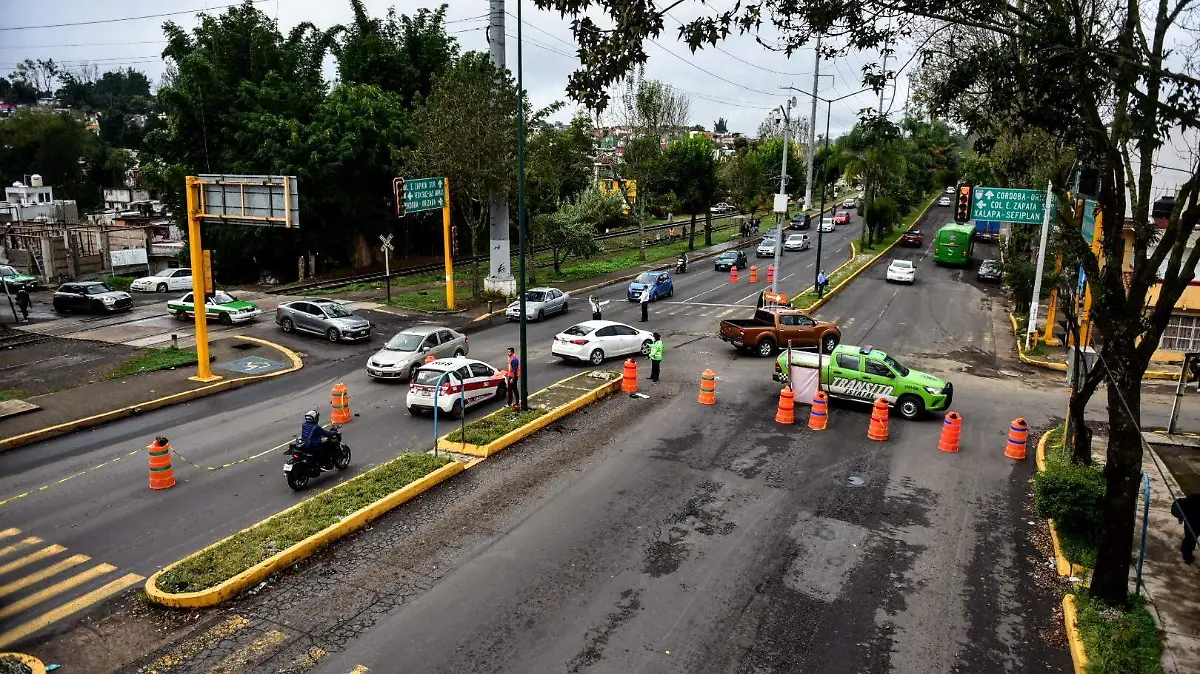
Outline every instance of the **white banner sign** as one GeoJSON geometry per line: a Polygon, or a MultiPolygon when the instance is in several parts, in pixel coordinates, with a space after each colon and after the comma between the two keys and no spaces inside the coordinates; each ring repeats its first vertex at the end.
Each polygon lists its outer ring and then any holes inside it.
{"type": "Polygon", "coordinates": [[[143,248],[131,249],[114,250],[110,251],[110,260],[113,267],[119,267],[141,265],[146,265],[148,260],[147,255],[147,250],[143,248]]]}

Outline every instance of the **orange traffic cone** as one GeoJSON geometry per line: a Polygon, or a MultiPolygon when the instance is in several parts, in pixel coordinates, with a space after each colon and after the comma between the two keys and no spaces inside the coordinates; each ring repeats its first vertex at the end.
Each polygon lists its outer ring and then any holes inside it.
{"type": "Polygon", "coordinates": [[[775,272],[775,268],[773,264],[767,266],[766,283],[770,284],[774,282],[775,272]]]}
{"type": "Polygon", "coordinates": [[[827,403],[828,399],[827,394],[823,391],[817,391],[812,402],[808,427],[813,430],[819,431],[824,430],[827,426],[828,419],[827,414],[827,403]]]}
{"type": "Polygon", "coordinates": [[[621,390],[627,393],[635,393],[638,391],[637,376],[637,363],[632,359],[627,359],[624,364],[622,383],[621,390]]]}
{"type": "Polygon", "coordinates": [[[343,424],[351,421],[351,414],[347,387],[342,383],[338,383],[333,387],[332,396],[332,410],[330,419],[333,424],[343,424]]]}
{"type": "Polygon", "coordinates": [[[781,424],[794,424],[794,393],[789,386],[785,386],[780,393],[775,421],[781,424]]]}
{"type": "Polygon", "coordinates": [[[706,369],[702,374],[700,389],[698,400],[699,404],[711,405],[715,405],[715,373],[710,369],[706,369]]]}
{"type": "Polygon", "coordinates": [[[736,266],[732,266],[730,269],[730,277],[729,282],[732,284],[737,284],[739,279],[738,276],[738,271],[736,266]]]}
{"type": "Polygon", "coordinates": [[[1026,421],[1022,418],[1017,418],[1010,424],[1010,431],[1005,451],[1005,456],[1012,459],[1022,460],[1026,458],[1028,427],[1026,421]]]}
{"type": "Polygon", "coordinates": [[[152,490],[158,490],[170,488],[176,484],[170,456],[171,449],[168,439],[160,436],[148,447],[149,457],[149,485],[152,490]]]}
{"type": "Polygon", "coordinates": [[[868,433],[868,438],[877,441],[886,441],[888,437],[888,432],[889,406],[885,399],[879,397],[875,402],[873,408],[868,433]]]}
{"type": "Polygon", "coordinates": [[[758,282],[758,273],[756,265],[751,265],[749,269],[749,282],[753,284],[758,282]]]}
{"type": "Polygon", "coordinates": [[[962,418],[958,413],[951,411],[945,415],[940,439],[938,447],[941,451],[950,452],[958,452],[962,418]]]}

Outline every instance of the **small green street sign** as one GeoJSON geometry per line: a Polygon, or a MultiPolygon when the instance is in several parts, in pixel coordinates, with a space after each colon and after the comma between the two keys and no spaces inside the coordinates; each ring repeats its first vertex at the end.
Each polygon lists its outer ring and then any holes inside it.
{"type": "Polygon", "coordinates": [[[971,220],[991,220],[1019,224],[1041,225],[1045,214],[1046,191],[1042,190],[1026,189],[1018,189],[981,186],[974,188],[971,213],[971,220]]]}
{"type": "Polygon", "coordinates": [[[404,208],[407,213],[444,209],[446,198],[444,186],[445,182],[442,177],[435,178],[411,179],[404,181],[404,208]]]}

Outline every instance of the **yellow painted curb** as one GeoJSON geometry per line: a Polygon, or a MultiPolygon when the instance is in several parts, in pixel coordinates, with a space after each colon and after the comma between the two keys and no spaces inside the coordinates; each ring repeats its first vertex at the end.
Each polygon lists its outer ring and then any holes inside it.
{"type": "MultiPolygon", "coordinates": [[[[1088,571],[1086,567],[1069,562],[1063,553],[1053,519],[1047,519],[1051,536],[1053,549],[1055,557],[1056,571],[1059,576],[1084,578],[1088,571]]],[[[1050,436],[1049,432],[1044,432],[1039,440],[1035,456],[1038,472],[1044,471],[1046,467],[1045,455],[1047,442],[1050,436]]]]}
{"type": "MultiPolygon", "coordinates": [[[[158,577],[183,561],[176,562],[152,575],[145,583],[145,590],[152,603],[175,608],[199,608],[211,606],[227,601],[271,575],[313,554],[333,542],[359,529],[390,510],[412,499],[432,487],[464,470],[465,465],[457,461],[452,461],[445,466],[352,513],[335,523],[212,588],[195,592],[171,593],[160,590],[156,585],[158,577]]],[[[307,503],[307,499],[241,531],[252,529],[307,503]]],[[[189,556],[194,557],[241,533],[237,532],[189,556]]],[[[369,473],[369,471],[330,489],[346,485],[369,473]]]]}
{"type": "Polygon", "coordinates": [[[75,431],[96,426],[175,404],[179,404],[227,390],[232,390],[260,380],[280,376],[303,368],[303,361],[297,353],[280,345],[263,339],[238,335],[236,338],[266,345],[277,349],[283,353],[292,361],[292,365],[288,368],[264,374],[224,380],[194,389],[140,403],[18,435],[0,439],[0,452],[71,433],[75,431]]]}
{"type": "Polygon", "coordinates": [[[1066,594],[1063,599],[1064,622],[1075,674],[1085,674],[1088,660],[1082,639],[1079,633],[1077,625],[1077,609],[1075,603],[1075,594],[1066,594]]]}
{"type": "MultiPolygon", "coordinates": [[[[581,408],[617,391],[621,384],[621,379],[617,378],[587,393],[546,412],[547,413],[485,445],[477,445],[448,441],[449,433],[438,439],[438,447],[442,450],[487,458],[535,433],[551,423],[567,416],[581,408]]],[[[563,384],[579,377],[588,376],[587,371],[559,381],[546,389],[563,384]]],[[[502,413],[506,410],[502,409],[491,414],[502,413]]]]}
{"type": "Polygon", "coordinates": [[[14,659],[25,665],[31,670],[31,674],[46,674],[46,670],[44,665],[41,661],[34,657],[18,653],[0,653],[0,659],[8,658],[9,659],[14,659]]]}
{"type": "MultiPolygon", "coordinates": [[[[831,289],[827,290],[823,297],[807,307],[800,310],[810,313],[818,309],[830,300],[834,296],[883,256],[891,251],[901,241],[903,234],[865,263],[857,270],[844,279],[831,289]]],[[[910,228],[922,220],[933,206],[938,197],[935,196],[913,222],[906,227],[910,228]]],[[[857,249],[855,241],[851,241],[852,255],[850,260],[837,268],[830,276],[837,273],[841,268],[854,262],[857,255],[857,249]]],[[[813,285],[801,292],[812,291],[813,285]]]]}
{"type": "MultiPolygon", "coordinates": [[[[1017,347],[1019,359],[1024,363],[1041,368],[1061,372],[1068,372],[1067,364],[1033,358],[1025,355],[1024,350],[1022,336],[1018,334],[1018,326],[1016,317],[1010,312],[1010,318],[1017,347]]],[[[1159,371],[1148,371],[1143,374],[1143,379],[1178,381],[1179,377],[1178,373],[1159,371]]]]}

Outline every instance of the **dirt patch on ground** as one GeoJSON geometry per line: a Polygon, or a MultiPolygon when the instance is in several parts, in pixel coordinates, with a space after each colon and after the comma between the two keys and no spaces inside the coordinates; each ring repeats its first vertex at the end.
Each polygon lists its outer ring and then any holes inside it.
{"type": "MultiPolygon", "coordinates": [[[[71,388],[99,380],[109,371],[135,354],[138,350],[128,346],[83,340],[50,337],[43,341],[0,349],[0,389],[16,389],[33,396],[71,388]]],[[[0,338],[20,333],[0,325],[0,338]]]]}

